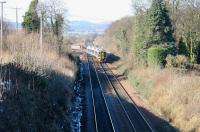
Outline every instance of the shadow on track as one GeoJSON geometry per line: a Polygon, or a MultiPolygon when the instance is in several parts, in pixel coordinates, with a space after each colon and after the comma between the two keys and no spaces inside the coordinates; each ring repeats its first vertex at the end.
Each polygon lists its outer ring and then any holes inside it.
{"type": "MultiPolygon", "coordinates": [[[[146,116],[145,120],[148,116],[147,122],[148,120],[148,122],[154,130],[156,132],[161,132],[159,131],[168,132],[176,132],[180,131],[169,123],[171,122],[168,122],[165,120],[155,115],[146,109],[138,106],[138,108],[143,114],[145,118],[146,116]]],[[[118,110],[119,105],[117,101],[118,101],[117,96],[112,93],[110,89],[110,85],[107,84],[109,83],[104,83],[106,84],[102,84],[104,93],[106,98],[108,99],[109,97],[108,106],[112,107],[114,108],[109,108],[109,110],[111,114],[111,116],[114,115],[112,116],[121,115],[118,113],[123,111],[118,110]],[[118,104],[118,108],[117,106],[118,104]]],[[[117,123],[115,124],[117,125],[113,125],[117,127],[116,131],[120,131],[121,128],[122,129],[126,130],[126,125],[127,121],[125,122],[121,121],[123,120],[119,118],[121,117],[116,118],[115,116],[114,124],[117,123]],[[120,125],[120,123],[122,124],[124,125],[120,125]],[[123,128],[121,127],[124,126],[123,128]],[[117,130],[118,128],[119,130],[117,130]]],[[[134,105],[126,100],[127,99],[122,98],[121,97],[121,101],[125,103],[127,107],[128,108],[134,107],[132,106],[134,105]]],[[[86,128],[89,128],[88,127],[84,121],[83,126],[84,126],[82,130],[85,132],[91,131],[86,128]],[[84,129],[85,127],[86,129],[84,129]]],[[[87,90],[85,91],[89,90],[89,88],[88,86],[84,86],[84,88],[83,89],[87,90]]],[[[91,113],[87,113],[86,111],[85,115],[86,114],[90,117],[92,116],[91,113]]],[[[85,76],[86,77],[88,77],[87,71],[83,71],[86,73],[85,76]]],[[[103,73],[98,71],[100,76],[102,76],[103,73]]],[[[122,76],[120,76],[120,79],[122,80],[125,78],[122,76]]],[[[87,110],[90,106],[89,105],[84,107],[86,107],[87,110]]],[[[87,70],[87,68],[84,69],[87,70]]],[[[85,65],[87,65],[86,63],[85,65]]],[[[85,118],[87,118],[86,116],[85,118]]]]}
{"type": "MultiPolygon", "coordinates": [[[[181,131],[177,128],[176,128],[170,124],[171,123],[157,116],[151,112],[149,111],[145,108],[138,106],[137,106],[140,111],[143,115],[144,117],[152,128],[154,128],[152,129],[156,131],[154,132],[161,132],[159,131],[166,132],[178,132],[181,131]]],[[[117,97],[111,93],[109,89],[110,86],[106,85],[104,87],[104,91],[105,93],[109,93],[110,94],[106,94],[107,98],[109,98],[114,101],[115,100],[117,100],[117,97]]],[[[124,102],[126,104],[127,108],[131,108],[136,104],[134,104],[130,103],[130,102],[123,98],[121,98],[121,102],[124,102]]],[[[133,118],[134,116],[136,117],[133,111],[133,118]]],[[[138,126],[139,130],[141,127],[142,126],[138,126]]],[[[131,109],[128,111],[133,110],[131,109]]],[[[99,73],[102,74],[104,73],[99,73]]]]}
{"type": "Polygon", "coordinates": [[[113,54],[109,54],[107,57],[106,62],[111,64],[120,60],[120,57],[113,54]]]}

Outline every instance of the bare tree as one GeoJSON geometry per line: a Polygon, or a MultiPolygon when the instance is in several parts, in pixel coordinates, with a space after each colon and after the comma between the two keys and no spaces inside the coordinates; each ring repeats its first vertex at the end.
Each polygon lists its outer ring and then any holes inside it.
{"type": "Polygon", "coordinates": [[[148,8],[151,2],[151,0],[132,0],[132,6],[135,14],[137,15],[139,13],[145,12],[148,8]]]}
{"type": "Polygon", "coordinates": [[[65,24],[64,22],[64,28],[67,27],[66,25],[68,21],[67,22],[66,16],[67,18],[67,9],[62,5],[64,5],[64,1],[62,0],[48,0],[43,3],[40,3],[38,6],[38,11],[41,12],[42,12],[44,21],[45,27],[46,30],[54,32],[53,31],[53,25],[55,25],[56,21],[56,19],[59,17],[57,16],[62,16],[64,20],[65,24]]]}
{"type": "Polygon", "coordinates": [[[66,30],[67,26],[68,28],[67,23],[68,21],[66,19],[67,13],[66,15],[67,10],[65,9],[63,5],[64,5],[64,1],[60,0],[48,0],[43,3],[40,3],[38,6],[38,13],[42,14],[43,20],[44,32],[49,32],[52,34],[56,36],[57,40],[58,47],[59,51],[60,54],[61,52],[61,51],[63,43],[63,35],[66,30]]]}

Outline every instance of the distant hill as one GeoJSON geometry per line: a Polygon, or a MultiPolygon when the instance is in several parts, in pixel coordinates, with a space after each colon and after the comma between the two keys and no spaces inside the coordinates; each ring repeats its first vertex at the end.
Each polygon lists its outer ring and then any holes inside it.
{"type": "Polygon", "coordinates": [[[109,27],[110,23],[94,23],[86,21],[71,21],[69,24],[69,30],[70,32],[79,33],[92,33],[96,32],[98,33],[102,33],[109,27]]]}
{"type": "MultiPolygon", "coordinates": [[[[11,30],[12,29],[16,29],[17,24],[14,22],[7,22],[11,30]]],[[[21,29],[22,29],[22,23],[18,23],[18,28],[21,29]]]]}
{"type": "MultiPolygon", "coordinates": [[[[72,21],[68,23],[69,25],[69,31],[67,32],[74,33],[103,33],[110,25],[110,23],[94,23],[86,21],[72,21]]],[[[16,23],[14,22],[8,22],[9,26],[11,29],[15,29],[16,27],[16,23]]],[[[19,29],[22,29],[22,23],[19,23],[18,25],[19,29]]]]}

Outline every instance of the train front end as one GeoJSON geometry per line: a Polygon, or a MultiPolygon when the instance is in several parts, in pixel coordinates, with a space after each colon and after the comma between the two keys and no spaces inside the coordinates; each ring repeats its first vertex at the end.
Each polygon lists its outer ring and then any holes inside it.
{"type": "Polygon", "coordinates": [[[101,48],[100,48],[93,46],[88,46],[87,49],[87,53],[93,56],[95,56],[98,60],[98,61],[102,62],[106,62],[106,52],[101,48]]]}
{"type": "Polygon", "coordinates": [[[100,51],[98,56],[98,60],[101,62],[106,62],[106,52],[104,51],[100,51]]]}

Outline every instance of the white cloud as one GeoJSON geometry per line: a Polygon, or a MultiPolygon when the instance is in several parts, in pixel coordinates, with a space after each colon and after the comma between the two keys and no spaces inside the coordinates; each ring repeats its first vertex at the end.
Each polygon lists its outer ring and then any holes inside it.
{"type": "Polygon", "coordinates": [[[131,7],[131,0],[68,0],[68,6],[70,17],[70,18],[75,19],[84,19],[92,21],[112,21],[120,18],[124,16],[132,14],[131,7]]]}
{"type": "MultiPolygon", "coordinates": [[[[69,19],[72,20],[86,20],[95,22],[104,21],[113,21],[127,15],[131,15],[132,14],[131,5],[131,0],[63,0],[64,2],[68,4],[63,5],[68,9],[69,19]]],[[[9,20],[11,21],[15,21],[16,17],[15,10],[10,8],[16,8],[14,7],[22,8],[20,9],[19,10],[19,19],[20,23],[23,19],[22,15],[23,16],[27,10],[31,1],[32,0],[6,0],[6,2],[8,3],[4,4],[4,17],[9,20]]]]}
{"type": "Polygon", "coordinates": [[[22,16],[24,16],[25,12],[28,8],[31,1],[32,0],[6,0],[6,3],[4,5],[4,15],[5,19],[9,20],[10,21],[15,21],[16,19],[16,12],[14,8],[20,8],[18,11],[19,19],[20,23],[23,19],[22,16]]]}

